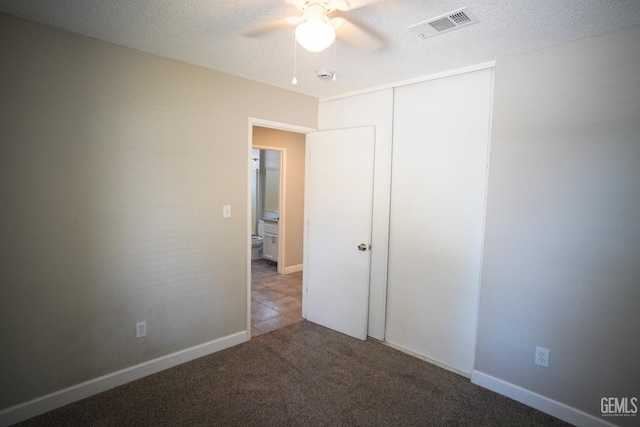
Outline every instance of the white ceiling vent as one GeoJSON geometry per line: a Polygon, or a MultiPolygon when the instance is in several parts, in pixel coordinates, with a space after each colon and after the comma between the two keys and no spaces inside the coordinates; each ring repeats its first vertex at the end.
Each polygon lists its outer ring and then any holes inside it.
{"type": "Polygon", "coordinates": [[[480,20],[475,17],[465,8],[462,8],[438,17],[408,27],[408,30],[418,35],[420,38],[425,39],[433,36],[439,34],[480,22],[480,20]]]}

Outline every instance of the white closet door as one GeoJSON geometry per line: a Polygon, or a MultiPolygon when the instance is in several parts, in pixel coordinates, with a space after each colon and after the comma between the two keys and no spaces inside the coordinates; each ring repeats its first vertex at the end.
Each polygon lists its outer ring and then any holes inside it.
{"type": "Polygon", "coordinates": [[[470,73],[397,88],[394,97],[394,128],[389,267],[386,341],[421,355],[461,372],[470,373],[473,368],[483,233],[492,85],[492,69],[470,73]]]}

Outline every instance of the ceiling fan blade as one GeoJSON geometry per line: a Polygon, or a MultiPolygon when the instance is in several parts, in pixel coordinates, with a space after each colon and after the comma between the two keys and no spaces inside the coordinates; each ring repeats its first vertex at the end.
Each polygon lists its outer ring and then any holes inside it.
{"type": "Polygon", "coordinates": [[[303,18],[297,17],[290,17],[260,25],[252,28],[242,33],[243,36],[248,37],[259,37],[265,34],[291,27],[293,25],[297,25],[303,22],[303,18]]]}
{"type": "Polygon", "coordinates": [[[373,4],[378,2],[382,0],[334,0],[335,9],[342,11],[347,11],[352,10],[373,4]]]}
{"type": "Polygon", "coordinates": [[[375,51],[380,48],[385,44],[383,39],[371,32],[362,28],[343,18],[342,17],[332,18],[330,22],[336,32],[336,36],[340,38],[350,45],[359,49],[369,52],[375,51]]]}

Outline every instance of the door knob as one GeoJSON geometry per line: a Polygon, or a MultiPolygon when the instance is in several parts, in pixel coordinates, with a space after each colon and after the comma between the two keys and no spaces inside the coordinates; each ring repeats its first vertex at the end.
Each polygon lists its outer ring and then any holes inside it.
{"type": "Polygon", "coordinates": [[[361,245],[358,245],[357,249],[360,251],[366,251],[367,249],[367,245],[363,243],[359,244],[361,245]]]}

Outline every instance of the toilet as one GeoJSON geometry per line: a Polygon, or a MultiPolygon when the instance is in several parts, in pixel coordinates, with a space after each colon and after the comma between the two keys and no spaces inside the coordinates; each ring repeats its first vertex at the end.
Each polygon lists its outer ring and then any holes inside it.
{"type": "Polygon", "coordinates": [[[262,220],[259,220],[258,229],[258,235],[252,235],[252,247],[251,260],[258,260],[262,258],[263,252],[263,235],[264,225],[262,220]]]}
{"type": "Polygon", "coordinates": [[[263,237],[258,235],[252,235],[252,246],[251,259],[254,260],[258,260],[262,258],[263,248],[263,237]]]}

